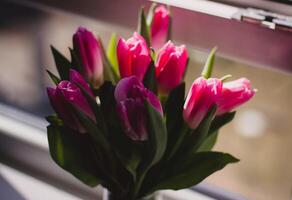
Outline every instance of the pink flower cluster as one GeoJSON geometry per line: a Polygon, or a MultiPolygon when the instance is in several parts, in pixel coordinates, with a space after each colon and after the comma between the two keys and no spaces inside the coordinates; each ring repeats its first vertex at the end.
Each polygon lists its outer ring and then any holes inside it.
{"type": "MultiPolygon", "coordinates": [[[[121,80],[118,83],[115,90],[115,97],[117,104],[117,111],[120,118],[129,137],[134,140],[147,140],[147,132],[145,128],[146,119],[145,112],[145,101],[147,101],[163,116],[162,107],[158,97],[149,90],[145,88],[142,82],[150,64],[153,60],[155,67],[155,74],[159,93],[166,96],[181,83],[186,69],[188,57],[188,53],[185,45],[176,46],[170,41],[166,42],[170,20],[169,11],[163,6],[158,6],[155,10],[150,29],[152,41],[152,45],[156,50],[160,48],[156,56],[152,55],[150,48],[143,37],[135,32],[132,37],[127,40],[120,38],[118,41],[116,50],[120,76],[121,80]]],[[[70,127],[84,133],[84,128],[75,115],[71,112],[70,105],[76,106],[86,114],[95,122],[95,117],[82,92],[78,86],[82,85],[85,90],[94,98],[93,94],[86,80],[93,88],[97,88],[103,84],[104,78],[103,53],[100,42],[92,33],[84,28],[79,28],[73,37],[74,48],[82,64],[82,69],[80,72],[83,77],[77,72],[73,70],[70,71],[70,80],[63,80],[54,88],[48,88],[48,93],[52,105],[59,117],[70,127]]],[[[195,129],[209,112],[212,106],[217,105],[217,115],[221,115],[232,110],[251,99],[256,92],[251,86],[250,81],[244,78],[233,81],[223,83],[220,79],[199,77],[193,83],[187,95],[183,110],[183,118],[190,128],[195,129]]]]}

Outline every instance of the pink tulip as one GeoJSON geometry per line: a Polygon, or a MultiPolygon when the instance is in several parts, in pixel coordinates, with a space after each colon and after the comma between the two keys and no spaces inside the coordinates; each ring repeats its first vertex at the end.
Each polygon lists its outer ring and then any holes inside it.
{"type": "Polygon", "coordinates": [[[151,32],[151,43],[153,48],[157,51],[160,49],[167,40],[170,22],[170,16],[169,12],[165,6],[164,5],[160,5],[155,8],[152,21],[150,28],[151,32]]]}
{"type": "Polygon", "coordinates": [[[142,81],[146,72],[151,61],[150,51],[146,43],[146,42],[142,36],[135,32],[132,38],[128,39],[127,41],[121,38],[119,40],[117,46],[117,54],[120,74],[121,78],[132,76],[136,76],[141,81],[142,81]]]}
{"type": "Polygon", "coordinates": [[[79,122],[78,118],[70,106],[70,104],[74,105],[87,115],[91,120],[96,121],[94,114],[90,106],[78,85],[82,86],[88,93],[90,96],[94,97],[88,85],[80,74],[74,70],[70,70],[70,81],[64,80],[59,83],[56,88],[47,88],[47,91],[51,105],[58,115],[63,121],[65,125],[73,129],[82,133],[86,131],[81,122],[79,122]]]}
{"type": "Polygon", "coordinates": [[[238,106],[246,102],[251,99],[254,95],[256,91],[256,90],[251,88],[251,85],[249,80],[245,78],[241,78],[234,81],[227,82],[223,84],[223,87],[221,96],[219,99],[218,104],[217,115],[220,115],[227,112],[231,111],[238,106]]]}
{"type": "Polygon", "coordinates": [[[169,41],[163,47],[160,51],[158,55],[157,61],[155,65],[156,67],[156,74],[158,85],[159,91],[163,93],[168,93],[174,88],[178,85],[179,85],[181,81],[186,68],[188,56],[187,50],[185,46],[183,45],[179,46],[175,46],[174,44],[169,41]]]}
{"type": "Polygon", "coordinates": [[[82,65],[81,67],[82,69],[82,73],[86,78],[93,86],[97,88],[98,87],[103,84],[103,70],[102,51],[100,41],[93,34],[93,33],[84,28],[80,27],[79,27],[76,33],[74,34],[73,39],[73,43],[74,49],[77,53],[82,65]]]}
{"type": "Polygon", "coordinates": [[[200,77],[194,81],[188,94],[184,106],[183,115],[184,119],[189,126],[190,128],[194,129],[198,127],[198,126],[210,110],[211,109],[213,105],[215,105],[219,98],[222,90],[222,83],[220,79],[212,78],[206,79],[202,77],[200,77]]]}
{"type": "Polygon", "coordinates": [[[147,126],[147,118],[145,105],[145,101],[148,101],[153,107],[155,109],[162,115],[163,115],[162,107],[160,102],[156,96],[152,92],[145,88],[143,84],[139,80],[136,76],[132,76],[120,80],[117,85],[114,94],[117,104],[117,111],[123,125],[125,129],[125,133],[126,133],[128,137],[135,141],[143,141],[148,139],[147,129],[146,124],[147,126]]]}

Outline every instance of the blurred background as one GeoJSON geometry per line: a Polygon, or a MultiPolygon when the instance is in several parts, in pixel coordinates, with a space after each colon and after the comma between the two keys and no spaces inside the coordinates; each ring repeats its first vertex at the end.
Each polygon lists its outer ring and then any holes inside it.
{"type": "MultiPolygon", "coordinates": [[[[250,79],[254,88],[258,89],[256,96],[248,103],[240,108],[234,121],[222,129],[214,150],[218,150],[231,153],[242,161],[237,164],[228,166],[223,170],[207,178],[206,182],[250,199],[263,200],[287,200],[291,198],[292,178],[292,128],[291,124],[292,114],[292,75],[288,71],[292,69],[292,63],[290,63],[291,68],[287,70],[278,70],[274,67],[267,67],[262,64],[258,65],[247,59],[235,59],[231,56],[220,55],[220,41],[218,41],[219,54],[216,58],[214,76],[221,77],[227,74],[232,74],[232,79],[243,77],[250,79]]],[[[72,47],[72,35],[79,26],[85,26],[100,36],[106,45],[113,31],[123,37],[130,37],[136,27],[132,25],[133,18],[127,27],[122,24],[112,23],[98,19],[89,18],[56,9],[39,9],[24,5],[9,3],[0,0],[0,104],[8,105],[42,118],[52,112],[45,93],[45,87],[51,84],[46,73],[46,69],[56,72],[54,62],[50,50],[50,44],[69,57],[68,47],[72,47]]],[[[192,43],[186,43],[190,57],[190,63],[186,79],[188,89],[194,79],[198,77],[210,49],[204,49],[192,43]]],[[[239,40],[233,47],[234,49],[241,48],[243,44],[239,40]]],[[[250,53],[255,54],[263,54],[250,47],[250,53]]],[[[258,34],[250,36],[255,40],[263,36],[258,34]]],[[[178,38],[178,41],[174,35],[174,41],[179,44],[184,36],[178,38]]],[[[138,15],[138,9],[132,11],[134,15],[138,15]]],[[[292,58],[292,51],[285,53],[292,58]]],[[[208,35],[204,38],[208,41],[208,35]]],[[[292,37],[291,32],[288,37],[292,37]]]]}

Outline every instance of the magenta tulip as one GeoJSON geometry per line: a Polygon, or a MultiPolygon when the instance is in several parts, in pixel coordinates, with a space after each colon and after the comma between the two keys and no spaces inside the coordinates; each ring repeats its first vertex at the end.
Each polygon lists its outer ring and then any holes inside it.
{"type": "Polygon", "coordinates": [[[161,6],[157,6],[154,11],[153,17],[150,28],[151,32],[151,43],[153,48],[157,51],[160,49],[167,40],[170,23],[170,14],[168,10],[164,5],[159,5],[161,6]]]}
{"type": "Polygon", "coordinates": [[[134,76],[138,77],[138,79],[142,81],[149,65],[151,61],[150,51],[148,47],[144,38],[137,33],[135,31],[132,38],[128,39],[127,41],[121,38],[119,40],[117,46],[117,54],[120,74],[121,78],[132,76],[134,75],[134,76]]]}
{"type": "Polygon", "coordinates": [[[183,45],[179,46],[175,46],[174,44],[169,41],[163,47],[160,51],[158,55],[157,61],[155,65],[156,67],[156,74],[158,86],[159,91],[163,93],[168,93],[174,88],[178,85],[179,85],[181,81],[185,71],[187,63],[188,55],[186,47],[183,45]]]}
{"type": "Polygon", "coordinates": [[[98,87],[103,84],[103,70],[102,51],[100,41],[93,34],[93,33],[84,28],[80,27],[79,27],[76,33],[74,34],[73,39],[73,43],[74,49],[78,55],[79,58],[81,62],[82,68],[82,73],[86,78],[93,86],[97,88],[98,87]]]}
{"type": "Polygon", "coordinates": [[[152,92],[145,88],[143,84],[139,80],[136,76],[132,76],[127,78],[120,80],[116,87],[114,94],[117,104],[117,111],[120,119],[125,129],[125,133],[126,133],[128,137],[135,141],[143,141],[148,139],[148,136],[146,128],[147,120],[145,104],[145,101],[148,101],[162,116],[163,114],[162,107],[158,99],[152,92]]]}
{"type": "Polygon", "coordinates": [[[218,106],[217,115],[220,115],[227,112],[231,111],[238,106],[246,102],[251,99],[254,95],[256,91],[255,89],[252,89],[251,85],[249,80],[245,78],[241,78],[234,81],[227,82],[223,84],[223,87],[221,96],[218,102],[218,106]]]}
{"type": "Polygon", "coordinates": [[[188,94],[187,97],[186,101],[184,105],[183,115],[184,119],[189,126],[190,128],[194,129],[198,127],[198,126],[210,110],[212,106],[216,104],[221,94],[222,88],[222,83],[220,79],[212,78],[206,79],[202,77],[200,77],[194,81],[188,94]]]}
{"type": "Polygon", "coordinates": [[[77,116],[75,114],[70,105],[71,104],[75,106],[82,111],[91,119],[94,121],[96,121],[94,114],[89,104],[83,94],[79,86],[82,86],[88,93],[90,96],[94,97],[88,85],[80,74],[74,70],[70,70],[70,81],[64,80],[59,83],[56,88],[47,88],[47,92],[50,100],[51,105],[58,115],[63,121],[65,125],[77,131],[82,133],[87,132],[83,126],[79,121],[77,116]]]}

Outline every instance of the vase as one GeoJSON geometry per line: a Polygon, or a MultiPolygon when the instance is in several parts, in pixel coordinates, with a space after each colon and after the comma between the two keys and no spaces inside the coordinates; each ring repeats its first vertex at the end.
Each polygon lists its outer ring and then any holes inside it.
{"type": "MultiPolygon", "coordinates": [[[[102,200],[127,200],[125,199],[118,199],[114,197],[109,193],[107,189],[103,189],[103,196],[102,200]]],[[[160,196],[156,194],[152,194],[152,195],[145,197],[141,199],[134,199],[137,200],[160,200],[162,199],[158,197],[160,196]]]]}

